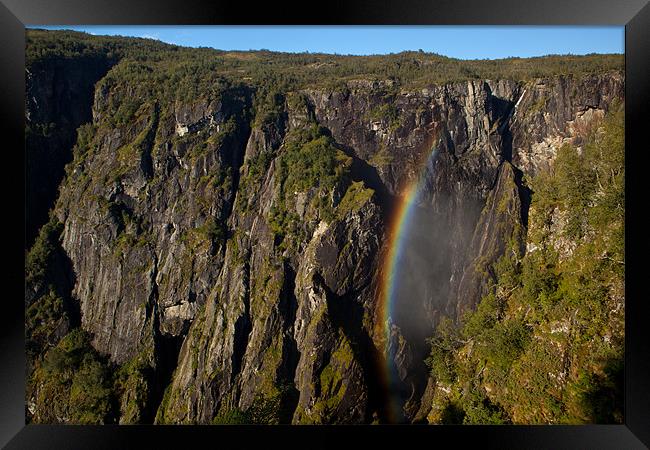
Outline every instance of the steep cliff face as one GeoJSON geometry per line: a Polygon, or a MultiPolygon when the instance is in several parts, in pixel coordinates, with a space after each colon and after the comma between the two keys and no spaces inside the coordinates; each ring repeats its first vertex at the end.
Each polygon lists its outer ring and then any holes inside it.
{"type": "MultiPolygon", "coordinates": [[[[288,184],[306,174],[291,171],[283,177],[282,151],[291,152],[294,137],[313,124],[307,104],[296,101],[298,106],[288,106],[285,125],[253,130],[246,152],[240,185],[229,227],[234,230],[225,250],[224,268],[203,313],[194,321],[180,354],[179,363],[168,396],[159,413],[160,422],[210,422],[217,412],[236,407],[245,409],[260,398],[278,398],[279,402],[292,404],[286,420],[298,422],[367,422],[368,383],[370,358],[362,352],[372,345],[368,332],[372,323],[361,323],[373,306],[373,298],[370,289],[381,227],[381,212],[372,191],[344,176],[328,184],[323,179],[305,192],[286,190],[288,184]],[[274,231],[276,215],[294,215],[301,228],[280,238],[274,231]],[[273,136],[281,135],[286,147],[273,148],[273,136]],[[277,150],[280,160],[273,164],[273,155],[277,150]]],[[[336,152],[338,170],[345,171],[350,158],[334,147],[318,147],[319,152],[336,152]]],[[[307,146],[324,140],[325,135],[308,141],[307,146]]]]}
{"type": "Polygon", "coordinates": [[[65,224],[63,246],[74,263],[78,276],[74,294],[80,302],[84,327],[93,333],[96,348],[109,354],[116,363],[123,363],[137,353],[145,337],[156,329],[162,333],[177,336],[185,333],[199,306],[204,303],[222,264],[219,247],[223,245],[223,224],[231,209],[248,128],[244,112],[247,100],[245,92],[223,91],[224,100],[177,106],[161,111],[156,102],[142,104],[132,122],[110,128],[102,128],[106,105],[119,96],[129,96],[129,91],[107,91],[103,84],[97,91],[94,108],[97,119],[93,140],[84,148],[76,147],[74,169],[68,179],[71,188],[61,194],[57,209],[60,220],[65,224]],[[175,130],[178,123],[193,123],[216,116],[219,122],[204,125],[206,131],[212,129],[210,142],[204,141],[199,148],[190,137],[181,137],[175,130]]]}
{"type": "Polygon", "coordinates": [[[318,120],[330,128],[337,141],[344,142],[353,156],[362,160],[359,170],[388,199],[401,194],[409,180],[416,178],[422,170],[423,158],[432,146],[438,150],[433,176],[425,182],[426,201],[435,212],[427,226],[433,242],[428,263],[435,267],[422,291],[426,292],[403,320],[394,339],[406,336],[407,347],[396,343],[400,379],[412,387],[403,394],[409,418],[413,418],[425,386],[422,382],[426,369],[422,362],[428,349],[425,341],[441,314],[459,318],[464,311],[471,310],[485,294],[494,277],[490,266],[507,251],[523,252],[531,192],[522,182],[523,172],[531,176],[551,164],[559,147],[565,142],[580,146],[612,101],[622,98],[623,81],[619,72],[581,78],[559,77],[522,83],[506,80],[457,83],[414,92],[391,90],[391,83],[353,82],[347,91],[328,93],[309,91],[318,120]]]}
{"type": "Polygon", "coordinates": [[[541,79],[527,85],[517,103],[510,126],[512,137],[512,159],[515,166],[530,176],[551,165],[560,146],[566,142],[580,147],[594,126],[609,108],[610,103],[623,99],[623,73],[614,71],[605,76],[594,75],[577,78],[567,77],[559,77],[551,80],[541,79]]]}
{"type": "Polygon", "coordinates": [[[624,413],[622,400],[624,339],[623,317],[625,308],[623,288],[625,282],[624,245],[624,121],[622,104],[612,104],[604,119],[597,122],[598,128],[581,142],[581,148],[566,144],[559,149],[550,170],[543,169],[529,181],[533,193],[529,207],[521,203],[516,174],[508,164],[503,165],[495,188],[488,198],[470,248],[471,269],[485,273],[473,286],[464,279],[460,289],[471,294],[477,289],[481,292],[479,304],[464,310],[460,322],[452,328],[447,321],[438,326],[432,337],[429,362],[431,376],[417,417],[436,423],[622,423],[624,413]],[[519,221],[523,206],[527,216],[519,221]],[[520,223],[527,223],[524,237],[520,223]],[[497,235],[499,239],[485,239],[497,235]]]}
{"type": "Polygon", "coordinates": [[[72,148],[76,139],[76,129],[82,124],[91,121],[91,107],[94,94],[94,84],[103,77],[115,61],[105,57],[85,57],[72,59],[58,59],[39,61],[29,65],[26,70],[26,151],[25,155],[26,169],[26,248],[31,247],[41,227],[47,222],[48,212],[54,205],[60,184],[64,176],[64,166],[72,160],[72,148]]]}
{"type": "MultiPolygon", "coordinates": [[[[389,242],[388,226],[396,201],[422,170],[422,163],[434,148],[437,153],[434,170],[425,182],[423,206],[437,219],[428,226],[437,248],[426,284],[428,294],[411,313],[419,319],[394,321],[401,348],[397,360],[404,396],[399,416],[410,421],[416,417],[428,378],[424,362],[428,338],[441,315],[457,316],[476,305],[492,275],[484,269],[513,247],[522,253],[530,194],[521,177],[551,163],[561,142],[581,143],[593,119],[602,116],[613,100],[623,96],[623,79],[619,72],[518,81],[471,80],[418,89],[405,89],[390,81],[351,80],[336,88],[309,88],[283,94],[274,114],[263,116],[255,99],[261,87],[215,80],[208,90],[184,97],[174,94],[175,84],[151,90],[152,73],[128,62],[119,64],[95,85],[91,121],[81,105],[63,126],[67,137],[83,122],[54,211],[63,226],[62,248],[71,262],[74,285],[71,296],[79,306],[81,326],[92,334],[92,346],[120,367],[139,361],[150,369],[143,382],[149,395],[132,411],[136,387],[125,390],[121,399],[122,421],[154,420],[158,423],[209,423],[237,410],[248,410],[271,401],[281,413],[275,421],[298,423],[364,423],[388,420],[386,387],[381,380],[387,365],[379,279],[389,242]]],[[[30,108],[30,120],[55,114],[45,109],[64,101],[75,89],[56,89],[53,102],[36,101],[30,108]]],[[[103,76],[101,63],[88,74],[79,73],[85,90],[103,76]]],[[[46,92],[53,79],[34,77],[29,92],[46,92]]],[[[62,150],[68,141],[54,139],[48,145],[62,150]]]]}

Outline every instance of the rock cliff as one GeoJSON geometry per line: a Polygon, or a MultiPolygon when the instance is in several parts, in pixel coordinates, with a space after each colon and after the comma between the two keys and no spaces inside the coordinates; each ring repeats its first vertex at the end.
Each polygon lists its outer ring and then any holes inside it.
{"type": "MultiPolygon", "coordinates": [[[[278,403],[281,423],[362,423],[389,421],[385,352],[384,318],[380,316],[380,274],[389,243],[387,226],[406,185],[420,175],[423,158],[435,147],[438,154],[432,174],[426,181],[423,205],[435,218],[428,229],[437,248],[426,280],[427,296],[418,300],[417,321],[395,319],[402,350],[397,364],[403,391],[400,418],[414,421],[427,383],[426,342],[441,315],[457,316],[478,303],[492,275],[485,268],[498,259],[514,240],[519,251],[524,252],[530,192],[521,178],[551,164],[558,148],[564,141],[580,145],[595,118],[601,118],[612,102],[623,97],[623,78],[620,70],[578,76],[562,75],[526,80],[509,79],[456,81],[424,88],[403,87],[392,80],[349,79],[336,87],[306,87],[282,94],[272,115],[262,116],[257,100],[261,86],[214,79],[207,89],[185,96],[174,95],[174,82],[151,87],[158,75],[129,62],[85,61],[52,61],[28,75],[28,123],[57,123],[55,135],[27,139],[29,178],[37,179],[44,165],[67,166],[53,213],[62,226],[60,250],[70,260],[71,299],[78,307],[81,327],[91,334],[93,347],[120,368],[140,359],[150,369],[144,379],[148,396],[134,413],[128,405],[136,387],[121,396],[121,422],[152,421],[159,423],[209,423],[235,409],[247,410],[268,400],[278,403]]],[[[40,210],[31,223],[40,225],[49,198],[28,197],[28,207],[40,210]]],[[[53,172],[46,184],[50,193],[64,175],[53,172]]]]}
{"type": "Polygon", "coordinates": [[[94,94],[94,84],[105,75],[114,62],[105,56],[37,61],[28,67],[26,73],[26,168],[26,247],[31,247],[39,230],[47,221],[48,211],[54,206],[59,186],[64,176],[64,166],[72,160],[72,148],[76,139],[76,130],[79,126],[92,120],[91,107],[94,94]]]}

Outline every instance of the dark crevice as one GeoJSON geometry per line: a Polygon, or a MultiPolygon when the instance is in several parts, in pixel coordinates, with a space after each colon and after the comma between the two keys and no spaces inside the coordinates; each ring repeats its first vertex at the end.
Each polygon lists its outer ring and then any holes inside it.
{"type": "Polygon", "coordinates": [[[178,359],[181,347],[185,337],[184,335],[174,336],[161,333],[156,335],[156,350],[155,354],[156,360],[156,367],[153,376],[153,384],[150,391],[151,395],[151,400],[143,413],[143,423],[153,423],[157,412],[161,404],[166,388],[171,384],[173,375],[178,363],[178,359]]]}
{"type": "Polygon", "coordinates": [[[519,169],[513,166],[515,177],[515,182],[517,186],[520,200],[521,204],[521,218],[523,226],[526,228],[528,227],[528,220],[529,210],[532,198],[532,191],[529,187],[524,184],[523,179],[523,172],[519,169]]]}
{"type": "MultiPolygon", "coordinates": [[[[367,188],[374,189],[380,204],[386,204],[389,199],[389,194],[387,189],[377,171],[377,169],[366,161],[358,157],[356,152],[352,147],[336,142],[334,146],[340,150],[348,156],[352,158],[352,164],[350,170],[350,175],[353,181],[363,181],[367,188]]],[[[321,127],[326,135],[332,137],[333,135],[330,129],[321,125],[321,127]]]]}
{"type": "Polygon", "coordinates": [[[363,181],[366,186],[374,190],[377,196],[378,204],[387,204],[389,197],[389,193],[378,173],[376,168],[365,161],[353,155],[353,160],[351,168],[351,176],[354,181],[363,181]]]}
{"type": "Polygon", "coordinates": [[[501,146],[501,153],[504,160],[511,162],[513,153],[512,148],[512,134],[510,130],[509,122],[509,118],[507,118],[502,126],[501,139],[502,139],[501,146]]]}
{"type": "Polygon", "coordinates": [[[240,110],[231,112],[231,117],[235,117],[238,127],[236,132],[228,136],[222,145],[221,156],[222,161],[230,171],[232,179],[232,186],[226,206],[225,210],[219,219],[220,228],[225,231],[222,237],[221,247],[223,252],[225,252],[225,242],[232,233],[228,230],[227,223],[232,213],[237,193],[239,191],[240,175],[240,170],[244,161],[246,148],[252,132],[250,125],[250,117],[248,112],[252,106],[252,95],[250,91],[244,89],[236,91],[236,94],[242,95],[245,101],[241,102],[231,99],[233,103],[240,107],[240,110]]]}
{"type": "Polygon", "coordinates": [[[515,108],[515,102],[494,96],[486,82],[485,88],[488,94],[487,107],[487,112],[491,117],[491,121],[495,123],[496,129],[500,135],[501,140],[500,145],[501,157],[506,161],[512,162],[512,134],[510,130],[510,124],[515,108]]]}
{"type": "Polygon", "coordinates": [[[165,390],[172,381],[173,374],[177,365],[181,347],[185,336],[184,334],[176,336],[163,334],[160,329],[160,319],[158,311],[158,286],[156,282],[158,271],[158,260],[154,253],[153,258],[154,265],[150,277],[152,288],[146,306],[145,313],[148,320],[153,319],[155,358],[155,368],[150,372],[145,374],[151,382],[149,386],[149,400],[142,414],[142,419],[143,423],[153,423],[157,412],[161,404],[165,390]]]}
{"type": "Polygon", "coordinates": [[[295,294],[295,281],[296,273],[286,260],[284,263],[284,282],[280,296],[279,309],[282,319],[283,347],[282,351],[283,359],[277,373],[277,379],[282,389],[282,396],[280,400],[280,423],[291,423],[299,398],[299,392],[295,385],[295,377],[298,364],[300,357],[300,352],[297,346],[293,331],[298,304],[295,294]]]}
{"type": "Polygon", "coordinates": [[[228,140],[221,146],[222,150],[221,156],[223,161],[232,169],[233,187],[230,200],[231,207],[229,211],[230,212],[239,183],[240,175],[240,169],[244,161],[246,147],[252,131],[250,125],[250,120],[248,111],[252,104],[251,93],[245,90],[232,92],[229,94],[239,94],[244,97],[244,101],[227,97],[223,100],[230,100],[233,106],[237,106],[239,110],[230,111],[230,117],[235,118],[238,125],[237,132],[230,135],[228,140]]]}
{"type": "Polygon", "coordinates": [[[81,325],[81,315],[79,301],[73,297],[72,291],[76,282],[76,276],[72,262],[68,255],[61,245],[61,232],[64,227],[60,226],[51,231],[47,239],[52,247],[52,251],[47,258],[44,273],[35,279],[26,279],[25,288],[25,301],[26,325],[25,344],[27,364],[27,377],[31,377],[35,360],[43,356],[48,349],[58,344],[61,339],[68,333],[81,325]],[[62,323],[55,332],[49,333],[44,338],[35,336],[31,334],[30,328],[38,324],[33,322],[29,319],[28,312],[32,305],[45,301],[44,297],[51,291],[60,298],[62,303],[61,315],[54,319],[62,323]]]}
{"type": "Polygon", "coordinates": [[[44,61],[29,67],[26,79],[27,101],[27,128],[25,138],[26,189],[25,249],[32,246],[40,228],[48,221],[48,213],[54,205],[59,192],[58,188],[65,175],[64,167],[74,158],[72,150],[77,138],[76,131],[79,126],[92,121],[92,110],[95,83],[105,76],[112,66],[118,62],[114,59],[91,57],[82,57],[73,59],[55,59],[44,61]]]}
{"type": "MultiPolygon", "coordinates": [[[[152,282],[152,288],[148,299],[146,304],[145,311],[146,320],[149,320],[153,315],[156,310],[157,303],[158,297],[158,285],[156,280],[158,273],[158,259],[155,253],[156,252],[152,252],[153,260],[153,268],[151,272],[150,279],[151,284],[152,282]]],[[[158,325],[159,325],[157,316],[155,318],[156,322],[154,325],[156,330],[159,329],[158,325]]]]}
{"type": "MultiPolygon", "coordinates": [[[[81,314],[79,301],[73,297],[72,291],[76,283],[76,276],[72,261],[61,244],[61,236],[58,232],[53,239],[56,242],[51,261],[48,261],[47,268],[43,282],[41,284],[41,290],[37,293],[35,298],[39,297],[45,293],[44,288],[54,287],[56,293],[62,298],[64,310],[69,319],[69,328],[73,329],[81,325],[81,314]]],[[[62,226],[60,231],[62,232],[62,226]]]]}
{"type": "MultiPolygon", "coordinates": [[[[503,160],[508,161],[512,165],[515,175],[515,182],[518,188],[521,205],[521,217],[522,223],[526,228],[528,224],[528,212],[530,204],[532,191],[523,183],[523,172],[512,164],[513,153],[512,142],[513,138],[510,126],[513,115],[515,111],[515,102],[496,97],[490,94],[490,105],[500,124],[498,130],[501,136],[501,153],[503,160]]],[[[515,93],[517,97],[519,96],[518,89],[515,93]]]]}
{"type": "Polygon", "coordinates": [[[235,323],[233,341],[233,351],[231,359],[231,365],[232,369],[231,376],[231,383],[233,383],[241,370],[244,355],[248,346],[249,338],[252,327],[250,315],[250,262],[247,262],[244,267],[244,276],[242,282],[244,291],[241,300],[243,302],[244,310],[235,323]]]}
{"type": "Polygon", "coordinates": [[[140,168],[145,176],[148,180],[152,179],[154,174],[153,163],[151,152],[153,148],[156,134],[158,129],[159,121],[159,106],[157,102],[153,106],[152,116],[147,133],[142,143],[141,152],[140,168]]]}
{"type": "Polygon", "coordinates": [[[142,414],[142,419],[143,423],[153,423],[157,412],[162,402],[165,391],[172,381],[173,374],[177,366],[181,347],[185,337],[184,333],[177,336],[166,334],[160,331],[160,321],[157,302],[157,287],[155,284],[150,301],[147,307],[154,321],[153,325],[154,329],[155,367],[151,379],[152,382],[149,390],[150,400],[142,414]]]}

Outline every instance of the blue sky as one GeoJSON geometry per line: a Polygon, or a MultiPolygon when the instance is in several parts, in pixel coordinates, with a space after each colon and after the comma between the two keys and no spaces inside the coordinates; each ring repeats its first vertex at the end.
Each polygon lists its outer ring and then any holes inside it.
{"type": "Polygon", "coordinates": [[[555,54],[624,53],[624,27],[620,26],[391,26],[263,26],[31,26],[36,28],[59,29],[71,29],[101,35],[119,35],[154,38],[164,42],[193,47],[211,47],[224,50],[255,50],[264,49],[287,52],[316,52],[361,55],[395,53],[406,50],[422,50],[460,59],[492,59],[513,56],[525,57],[555,54]]]}

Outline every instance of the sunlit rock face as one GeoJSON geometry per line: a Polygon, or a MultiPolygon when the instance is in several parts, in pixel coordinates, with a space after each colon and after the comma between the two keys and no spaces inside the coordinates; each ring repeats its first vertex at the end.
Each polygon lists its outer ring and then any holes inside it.
{"type": "MultiPolygon", "coordinates": [[[[79,306],[81,326],[92,334],[92,345],[116,364],[124,364],[143,352],[151,355],[157,394],[148,406],[157,423],[207,423],[232,408],[248,409],[262,398],[279,399],[283,421],[295,423],[366,423],[391,420],[414,421],[427,391],[426,342],[441,315],[456,317],[477,305],[490,279],[480,269],[500,257],[511,237],[521,243],[523,252],[530,193],[521,178],[549,166],[562,142],[580,144],[592,125],[624,91],[619,71],[575,78],[558,76],[528,81],[472,80],[408,90],[394,87],[389,81],[349,80],[344,90],[311,87],[289,95],[271,121],[256,120],[255,87],[223,86],[216,95],[199,93],[191,101],[169,100],[137,89],[138,77],[126,83],[98,81],[106,68],[100,64],[96,69],[76,72],[81,86],[93,85],[92,97],[68,108],[92,109],[92,118],[74,110],[70,120],[59,125],[73,135],[81,120],[92,122],[91,144],[75,155],[71,170],[61,185],[54,212],[63,226],[62,245],[74,275],[72,294],[79,306]],[[314,149],[314,162],[331,152],[332,177],[305,186],[309,172],[287,155],[304,147],[314,149]],[[402,246],[388,329],[383,281],[391,246],[402,246]],[[414,183],[418,184],[418,198],[409,205],[413,219],[397,240],[390,226],[414,183]],[[140,95],[141,106],[125,124],[115,120],[115,107],[134,94],[140,95]],[[315,126],[321,126],[317,136],[299,138],[315,126]],[[432,151],[437,153],[428,171],[423,170],[432,151]],[[393,113],[382,114],[388,104],[393,113]]],[[[31,74],[30,121],[54,114],[45,108],[72,95],[74,87],[58,87],[44,75],[31,74]]],[[[57,149],[72,145],[69,136],[66,141],[48,141],[57,149]]]]}

